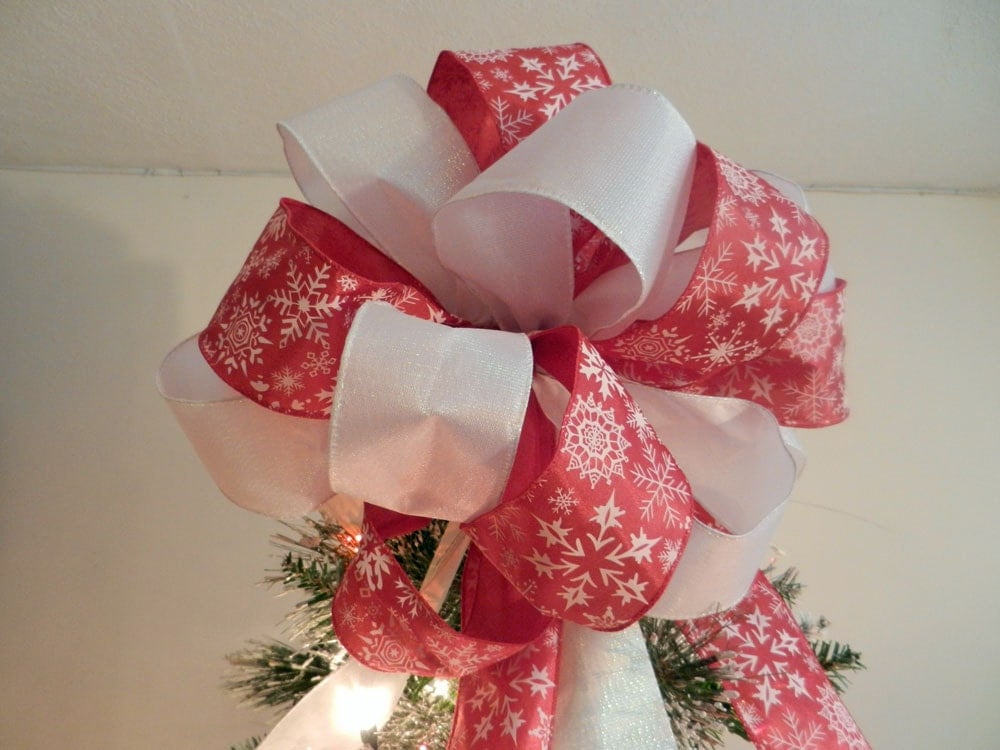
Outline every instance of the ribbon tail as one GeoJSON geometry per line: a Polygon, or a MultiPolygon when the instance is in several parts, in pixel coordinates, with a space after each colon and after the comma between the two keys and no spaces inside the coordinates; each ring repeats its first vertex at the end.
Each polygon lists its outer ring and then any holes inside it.
{"type": "Polygon", "coordinates": [[[550,750],[556,702],[556,687],[561,638],[559,621],[552,621],[536,639],[512,656],[470,675],[461,677],[452,732],[447,750],[550,750]]]}
{"type": "Polygon", "coordinates": [[[828,679],[788,606],[761,572],[756,578],[747,596],[734,608],[715,615],[680,623],[686,637],[704,657],[722,653],[728,656],[721,662],[736,678],[725,683],[726,688],[735,694],[732,704],[749,736],[759,750],[783,750],[790,747],[808,747],[820,750],[871,750],[860,729],[828,679]]]}
{"type": "Polygon", "coordinates": [[[580,748],[591,750],[673,750],[677,747],[652,668],[639,625],[635,624],[620,632],[604,633],[568,622],[564,624],[560,669],[560,681],[554,734],[551,750],[576,750],[580,748]]]}

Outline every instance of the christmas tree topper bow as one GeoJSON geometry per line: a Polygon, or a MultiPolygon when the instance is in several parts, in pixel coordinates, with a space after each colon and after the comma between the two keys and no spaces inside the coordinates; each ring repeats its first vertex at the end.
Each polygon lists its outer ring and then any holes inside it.
{"type": "Polygon", "coordinates": [[[359,548],[337,592],[333,613],[336,635],[355,659],[320,685],[270,734],[266,748],[353,748],[359,738],[327,724],[328,709],[370,689],[390,708],[408,673],[461,678],[451,748],[662,748],[670,731],[635,622],[645,614],[685,620],[693,643],[715,634],[743,661],[736,710],[759,748],[779,748],[804,723],[814,722],[826,748],[867,748],[783,604],[757,570],[802,463],[787,427],[828,425],[844,419],[841,327],[843,284],[828,273],[826,237],[787,182],[750,172],[695,141],[688,125],[660,93],[635,86],[612,86],[597,56],[585,45],[441,55],[427,91],[398,75],[279,125],[292,172],[312,206],[283,199],[205,331],[171,352],[160,373],[161,389],[219,487],[236,503],[273,516],[294,516],[324,505],[362,533],[359,548]],[[385,539],[420,528],[429,517],[452,520],[439,564],[417,590],[386,547],[385,539]],[[435,612],[465,544],[462,632],[455,632],[435,612]]]}

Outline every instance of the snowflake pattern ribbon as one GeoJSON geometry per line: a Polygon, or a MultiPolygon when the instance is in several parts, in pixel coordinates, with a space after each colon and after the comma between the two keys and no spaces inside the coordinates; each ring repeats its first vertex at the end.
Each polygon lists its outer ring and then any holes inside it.
{"type": "MultiPolygon", "coordinates": [[[[506,487],[494,508],[464,522],[463,529],[472,541],[463,576],[463,631],[457,634],[425,603],[384,544],[386,538],[419,528],[425,520],[367,504],[361,544],[337,594],[333,612],[336,634],[353,657],[378,670],[461,678],[452,750],[551,747],[562,620],[601,630],[619,630],[638,620],[667,592],[696,518],[711,522],[670,450],[670,434],[658,436],[628,392],[629,382],[669,391],[753,401],[788,426],[823,426],[843,420],[843,281],[823,287],[828,251],[826,234],[806,212],[762,178],[698,143],[693,155],[677,240],[702,239],[700,252],[671,276],[638,277],[644,290],[632,318],[591,338],[572,325],[546,326],[530,333],[536,377],[555,384],[565,402],[554,421],[536,394],[530,396],[506,487]],[[656,308],[644,302],[647,286],[672,287],[656,308]]],[[[336,414],[338,378],[358,314],[368,302],[383,303],[430,326],[468,327],[472,324],[440,301],[442,281],[423,277],[420,262],[389,259],[379,241],[388,235],[352,225],[353,207],[338,220],[315,208],[285,198],[197,342],[206,363],[230,388],[275,413],[319,421],[336,414]]],[[[441,54],[427,90],[464,140],[478,168],[487,170],[584,95],[611,83],[602,63],[585,44],[540,49],[441,54]]],[[[815,660],[766,581],[758,579],[740,608],[690,623],[693,641],[721,622],[722,644],[735,653],[743,683],[736,706],[758,748],[787,748],[792,737],[808,735],[813,748],[867,748],[848,713],[816,670],[815,660]]],[[[569,205],[572,298],[596,297],[608,278],[626,278],[638,255],[569,205]]],[[[459,280],[455,299],[496,296],[480,284],[459,280]]],[[[408,217],[408,198],[387,208],[408,217]]]]}

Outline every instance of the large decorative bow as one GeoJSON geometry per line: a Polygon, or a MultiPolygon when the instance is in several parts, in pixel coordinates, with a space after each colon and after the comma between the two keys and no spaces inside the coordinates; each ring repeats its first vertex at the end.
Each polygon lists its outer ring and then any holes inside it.
{"type": "Polygon", "coordinates": [[[844,419],[841,327],[843,284],[827,273],[828,239],[786,182],[750,172],[696,141],[675,109],[654,90],[610,84],[604,66],[586,45],[441,55],[426,93],[406,77],[392,78],[279,125],[291,169],[313,207],[283,199],[206,329],[166,358],[160,386],[219,487],[235,502],[259,512],[286,517],[331,504],[343,523],[361,528],[361,543],[334,601],[334,628],[354,660],[315,689],[270,735],[266,748],[356,748],[358,735],[338,734],[318,708],[345,689],[389,683],[398,692],[407,673],[461,678],[451,748],[663,748],[671,734],[635,622],[646,614],[685,620],[690,639],[733,653],[735,708],[758,748],[786,748],[807,735],[821,748],[866,748],[865,741],[821,671],[792,616],[757,569],[802,462],[787,426],[822,426],[844,419]],[[430,517],[453,521],[420,592],[402,571],[384,540],[422,527],[430,517]],[[464,565],[462,632],[454,632],[435,612],[468,542],[464,565]]]}

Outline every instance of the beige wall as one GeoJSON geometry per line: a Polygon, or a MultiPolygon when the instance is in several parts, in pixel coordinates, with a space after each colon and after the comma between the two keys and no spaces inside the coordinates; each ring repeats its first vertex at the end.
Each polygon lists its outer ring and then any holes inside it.
{"type": "MultiPolygon", "coordinates": [[[[153,372],[168,348],[203,325],[280,195],[296,193],[289,179],[94,176],[0,171],[0,717],[0,747],[22,750],[221,749],[264,727],[262,716],[236,709],[218,687],[225,652],[275,629],[287,606],[254,585],[270,562],[267,536],[277,526],[230,507],[216,492],[154,391],[153,372]]],[[[836,268],[850,280],[849,369],[853,417],[843,426],[803,435],[812,460],[776,541],[809,585],[806,605],[834,620],[832,635],[861,647],[870,670],[857,678],[847,700],[877,748],[990,748],[1000,743],[1000,722],[994,703],[1000,670],[998,580],[1000,556],[990,538],[1000,523],[998,361],[1000,200],[995,198],[811,194],[809,198],[834,240],[836,268]]]]}

